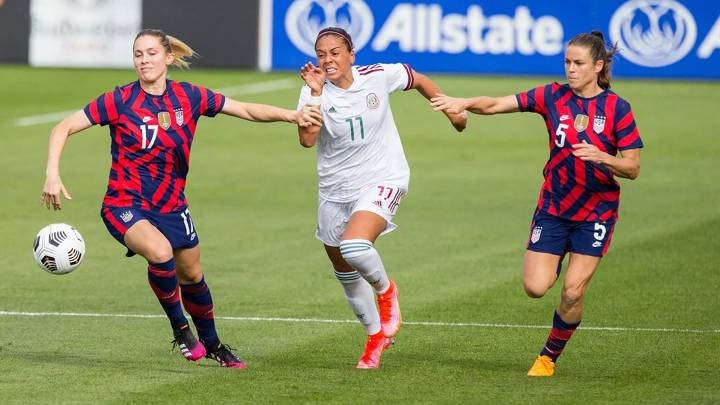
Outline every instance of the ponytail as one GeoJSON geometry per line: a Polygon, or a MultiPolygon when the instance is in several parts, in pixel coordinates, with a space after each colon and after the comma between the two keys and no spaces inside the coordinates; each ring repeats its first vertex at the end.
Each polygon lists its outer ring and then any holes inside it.
{"type": "Polygon", "coordinates": [[[158,29],[144,29],[138,33],[135,40],[143,36],[153,36],[159,39],[164,49],[167,53],[173,53],[175,57],[172,65],[181,68],[190,68],[190,63],[188,60],[198,55],[196,53],[192,48],[182,41],[158,29]]]}
{"type": "Polygon", "coordinates": [[[603,35],[599,30],[594,30],[590,33],[586,33],[578,34],[569,41],[568,46],[573,45],[589,48],[593,62],[600,60],[604,61],[603,68],[598,74],[597,82],[600,87],[607,90],[611,87],[610,83],[612,78],[611,75],[612,61],[617,51],[617,43],[613,44],[608,48],[603,35]]]}
{"type": "Polygon", "coordinates": [[[193,49],[189,47],[186,43],[170,35],[166,35],[171,51],[176,56],[172,64],[172,65],[181,68],[190,68],[190,62],[187,60],[196,56],[196,54],[193,49]]]}

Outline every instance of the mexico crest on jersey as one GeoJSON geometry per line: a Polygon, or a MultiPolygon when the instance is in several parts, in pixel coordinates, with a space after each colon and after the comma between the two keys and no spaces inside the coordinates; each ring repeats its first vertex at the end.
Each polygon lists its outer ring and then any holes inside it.
{"type": "Polygon", "coordinates": [[[593,129],[594,131],[595,132],[599,134],[603,132],[605,128],[605,124],[606,118],[605,116],[598,115],[594,117],[593,129]]]}
{"type": "Polygon", "coordinates": [[[536,243],[540,238],[542,230],[542,227],[538,226],[535,226],[533,230],[530,239],[532,243],[536,243]]]}
{"type": "Polygon", "coordinates": [[[587,115],[582,114],[578,114],[575,118],[574,123],[574,127],[577,132],[582,132],[584,131],[588,128],[589,118],[587,115]]]}
{"type": "Polygon", "coordinates": [[[169,112],[163,111],[159,112],[157,116],[159,125],[165,130],[167,130],[171,125],[170,120],[170,116],[169,112]]]}
{"type": "Polygon", "coordinates": [[[371,93],[366,96],[367,107],[371,109],[375,109],[379,107],[380,101],[376,94],[375,93],[371,93]]]}
{"type": "Polygon", "coordinates": [[[184,117],[182,108],[177,108],[174,110],[175,114],[175,121],[178,126],[182,126],[184,122],[184,117]]]}

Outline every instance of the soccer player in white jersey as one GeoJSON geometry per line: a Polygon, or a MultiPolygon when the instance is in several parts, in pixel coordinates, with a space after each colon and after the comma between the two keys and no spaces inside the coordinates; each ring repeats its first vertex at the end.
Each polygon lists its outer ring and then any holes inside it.
{"type": "MultiPolygon", "coordinates": [[[[441,92],[428,77],[413,71],[407,64],[377,64],[366,66],[353,66],[355,56],[351,37],[342,28],[330,27],[320,31],[315,42],[318,66],[309,63],[301,68],[300,74],[307,84],[301,90],[298,109],[307,108],[311,105],[321,105],[324,125],[298,129],[300,143],[305,147],[317,146],[317,166],[319,181],[318,226],[315,235],[323,244],[352,310],[365,328],[368,335],[366,346],[356,368],[378,368],[382,351],[390,345],[401,324],[397,285],[389,278],[374,244],[377,237],[393,230],[396,226],[392,221],[402,197],[408,191],[409,169],[389,104],[391,92],[416,89],[428,100],[441,92]]],[[[467,112],[446,114],[456,130],[463,131],[467,121],[467,112]]]]}

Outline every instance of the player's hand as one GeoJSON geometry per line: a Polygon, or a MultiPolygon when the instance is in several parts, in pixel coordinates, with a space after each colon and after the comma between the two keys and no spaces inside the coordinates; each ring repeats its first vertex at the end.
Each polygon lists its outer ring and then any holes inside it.
{"type": "Polygon", "coordinates": [[[314,93],[321,93],[324,85],[325,79],[325,72],[320,68],[316,66],[313,63],[309,62],[302,67],[299,72],[301,77],[306,83],[314,93]]]}
{"type": "Polygon", "coordinates": [[[450,97],[440,93],[438,95],[431,98],[430,102],[432,107],[434,111],[443,111],[447,113],[454,114],[459,114],[464,112],[467,108],[467,100],[463,98],[456,98],[450,97]]]}
{"type": "Polygon", "coordinates": [[[323,122],[323,117],[319,105],[311,104],[305,104],[301,110],[297,111],[296,120],[297,124],[301,127],[322,126],[323,122]]]}
{"type": "Polygon", "coordinates": [[[467,111],[463,111],[459,113],[450,113],[446,112],[446,115],[455,129],[459,132],[462,132],[467,126],[468,115],[467,111]]]}
{"type": "Polygon", "coordinates": [[[584,161],[589,161],[598,164],[604,164],[606,161],[606,159],[610,155],[600,150],[597,146],[590,144],[583,140],[582,143],[574,144],[572,145],[573,151],[573,155],[579,158],[584,161]]]}
{"type": "Polygon", "coordinates": [[[49,211],[52,207],[53,210],[61,210],[60,192],[68,200],[72,199],[62,182],[59,176],[54,176],[52,177],[47,177],[45,183],[41,197],[41,206],[45,206],[49,211]]]}

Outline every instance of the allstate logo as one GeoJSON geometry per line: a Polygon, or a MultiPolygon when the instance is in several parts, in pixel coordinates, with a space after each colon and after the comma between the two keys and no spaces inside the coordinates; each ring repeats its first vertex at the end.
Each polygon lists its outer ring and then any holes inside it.
{"type": "Polygon", "coordinates": [[[301,51],[310,56],[315,56],[314,42],[318,32],[323,28],[330,26],[338,26],[343,28],[351,35],[356,51],[360,50],[368,43],[373,31],[374,20],[372,12],[366,3],[361,0],[296,0],[291,4],[286,13],[285,20],[285,26],[287,34],[292,43],[301,51]]]}
{"type": "Polygon", "coordinates": [[[670,65],[685,57],[694,45],[697,34],[697,27],[693,17],[686,7],[674,0],[631,0],[622,5],[613,15],[610,22],[610,35],[613,41],[618,43],[621,55],[631,61],[639,65],[649,67],[660,67],[670,65]]]}

